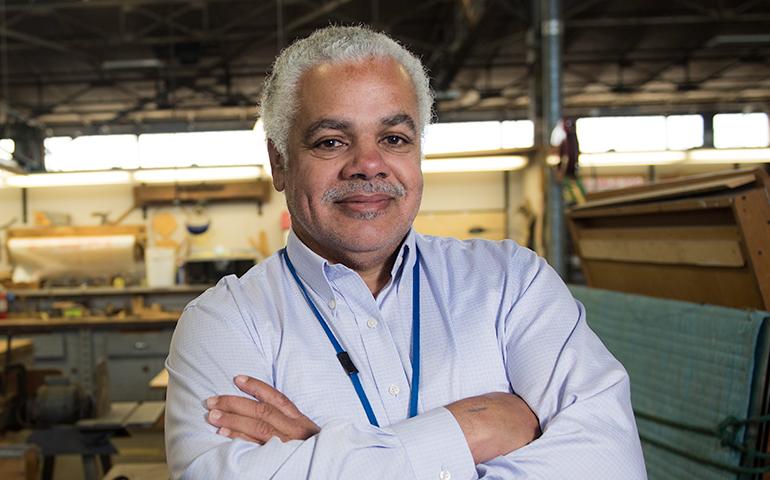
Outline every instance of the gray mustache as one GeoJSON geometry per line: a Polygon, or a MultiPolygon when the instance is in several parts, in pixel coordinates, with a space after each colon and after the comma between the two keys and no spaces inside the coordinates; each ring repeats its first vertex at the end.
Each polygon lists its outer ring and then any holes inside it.
{"type": "Polygon", "coordinates": [[[405,197],[406,193],[404,186],[398,183],[392,184],[385,182],[376,182],[354,181],[336,187],[332,187],[323,194],[322,199],[325,202],[335,202],[343,199],[348,195],[360,193],[381,193],[389,195],[395,198],[405,197]]]}

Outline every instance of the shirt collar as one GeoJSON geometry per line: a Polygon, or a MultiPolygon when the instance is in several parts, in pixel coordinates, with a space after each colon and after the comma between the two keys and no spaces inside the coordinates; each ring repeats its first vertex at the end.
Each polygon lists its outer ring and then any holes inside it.
{"type": "MultiPolygon", "coordinates": [[[[347,268],[341,265],[332,265],[324,258],[318,255],[303,243],[296,235],[292,229],[288,236],[286,249],[289,257],[301,279],[315,292],[328,302],[334,299],[334,294],[329,280],[328,273],[331,269],[340,267],[347,268]]],[[[400,248],[391,271],[391,280],[387,287],[393,284],[399,285],[403,272],[413,267],[416,255],[412,254],[415,250],[415,233],[411,228],[400,248]]]]}

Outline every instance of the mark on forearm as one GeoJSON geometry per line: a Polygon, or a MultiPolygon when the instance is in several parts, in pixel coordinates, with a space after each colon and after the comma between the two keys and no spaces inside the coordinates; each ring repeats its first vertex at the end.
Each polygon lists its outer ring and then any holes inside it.
{"type": "Polygon", "coordinates": [[[483,406],[476,406],[478,407],[473,407],[468,409],[467,412],[472,413],[476,413],[487,410],[487,407],[483,406]]]}

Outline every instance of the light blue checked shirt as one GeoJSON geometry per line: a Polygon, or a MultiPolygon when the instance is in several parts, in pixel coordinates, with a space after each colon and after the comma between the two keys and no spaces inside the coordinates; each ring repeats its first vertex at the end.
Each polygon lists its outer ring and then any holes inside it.
{"type": "Polygon", "coordinates": [[[381,427],[370,425],[359,400],[330,343],[280,256],[275,254],[239,278],[230,275],[188,305],[177,326],[167,361],[169,376],[166,418],[167,456],[173,478],[204,479],[450,479],[495,478],[636,480],[646,478],[638,436],[631,409],[627,373],[587,327],[584,312],[554,271],[540,257],[512,242],[464,241],[409,233],[399,252],[388,284],[375,300],[359,275],[341,264],[330,265],[290,234],[286,250],[316,305],[359,370],[361,381],[381,427]],[[206,420],[205,398],[219,394],[242,394],[232,382],[239,373],[259,378],[286,394],[322,431],[308,440],[282,442],[275,437],[264,445],[224,438],[206,420]],[[525,447],[482,465],[475,466],[461,429],[445,405],[457,400],[493,391],[517,392],[538,416],[544,435],[525,447]],[[408,418],[411,374],[412,268],[418,247],[421,259],[421,372],[418,417],[408,418]]]}

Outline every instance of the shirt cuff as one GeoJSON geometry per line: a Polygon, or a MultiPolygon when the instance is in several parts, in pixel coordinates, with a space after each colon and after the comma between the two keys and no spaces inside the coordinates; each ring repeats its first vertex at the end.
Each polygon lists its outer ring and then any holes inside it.
{"type": "Polygon", "coordinates": [[[384,430],[391,430],[400,440],[406,452],[417,479],[422,480],[456,480],[477,478],[475,467],[471,453],[461,429],[455,418],[446,408],[441,407],[429,411],[407,420],[389,426],[384,430]]]}

